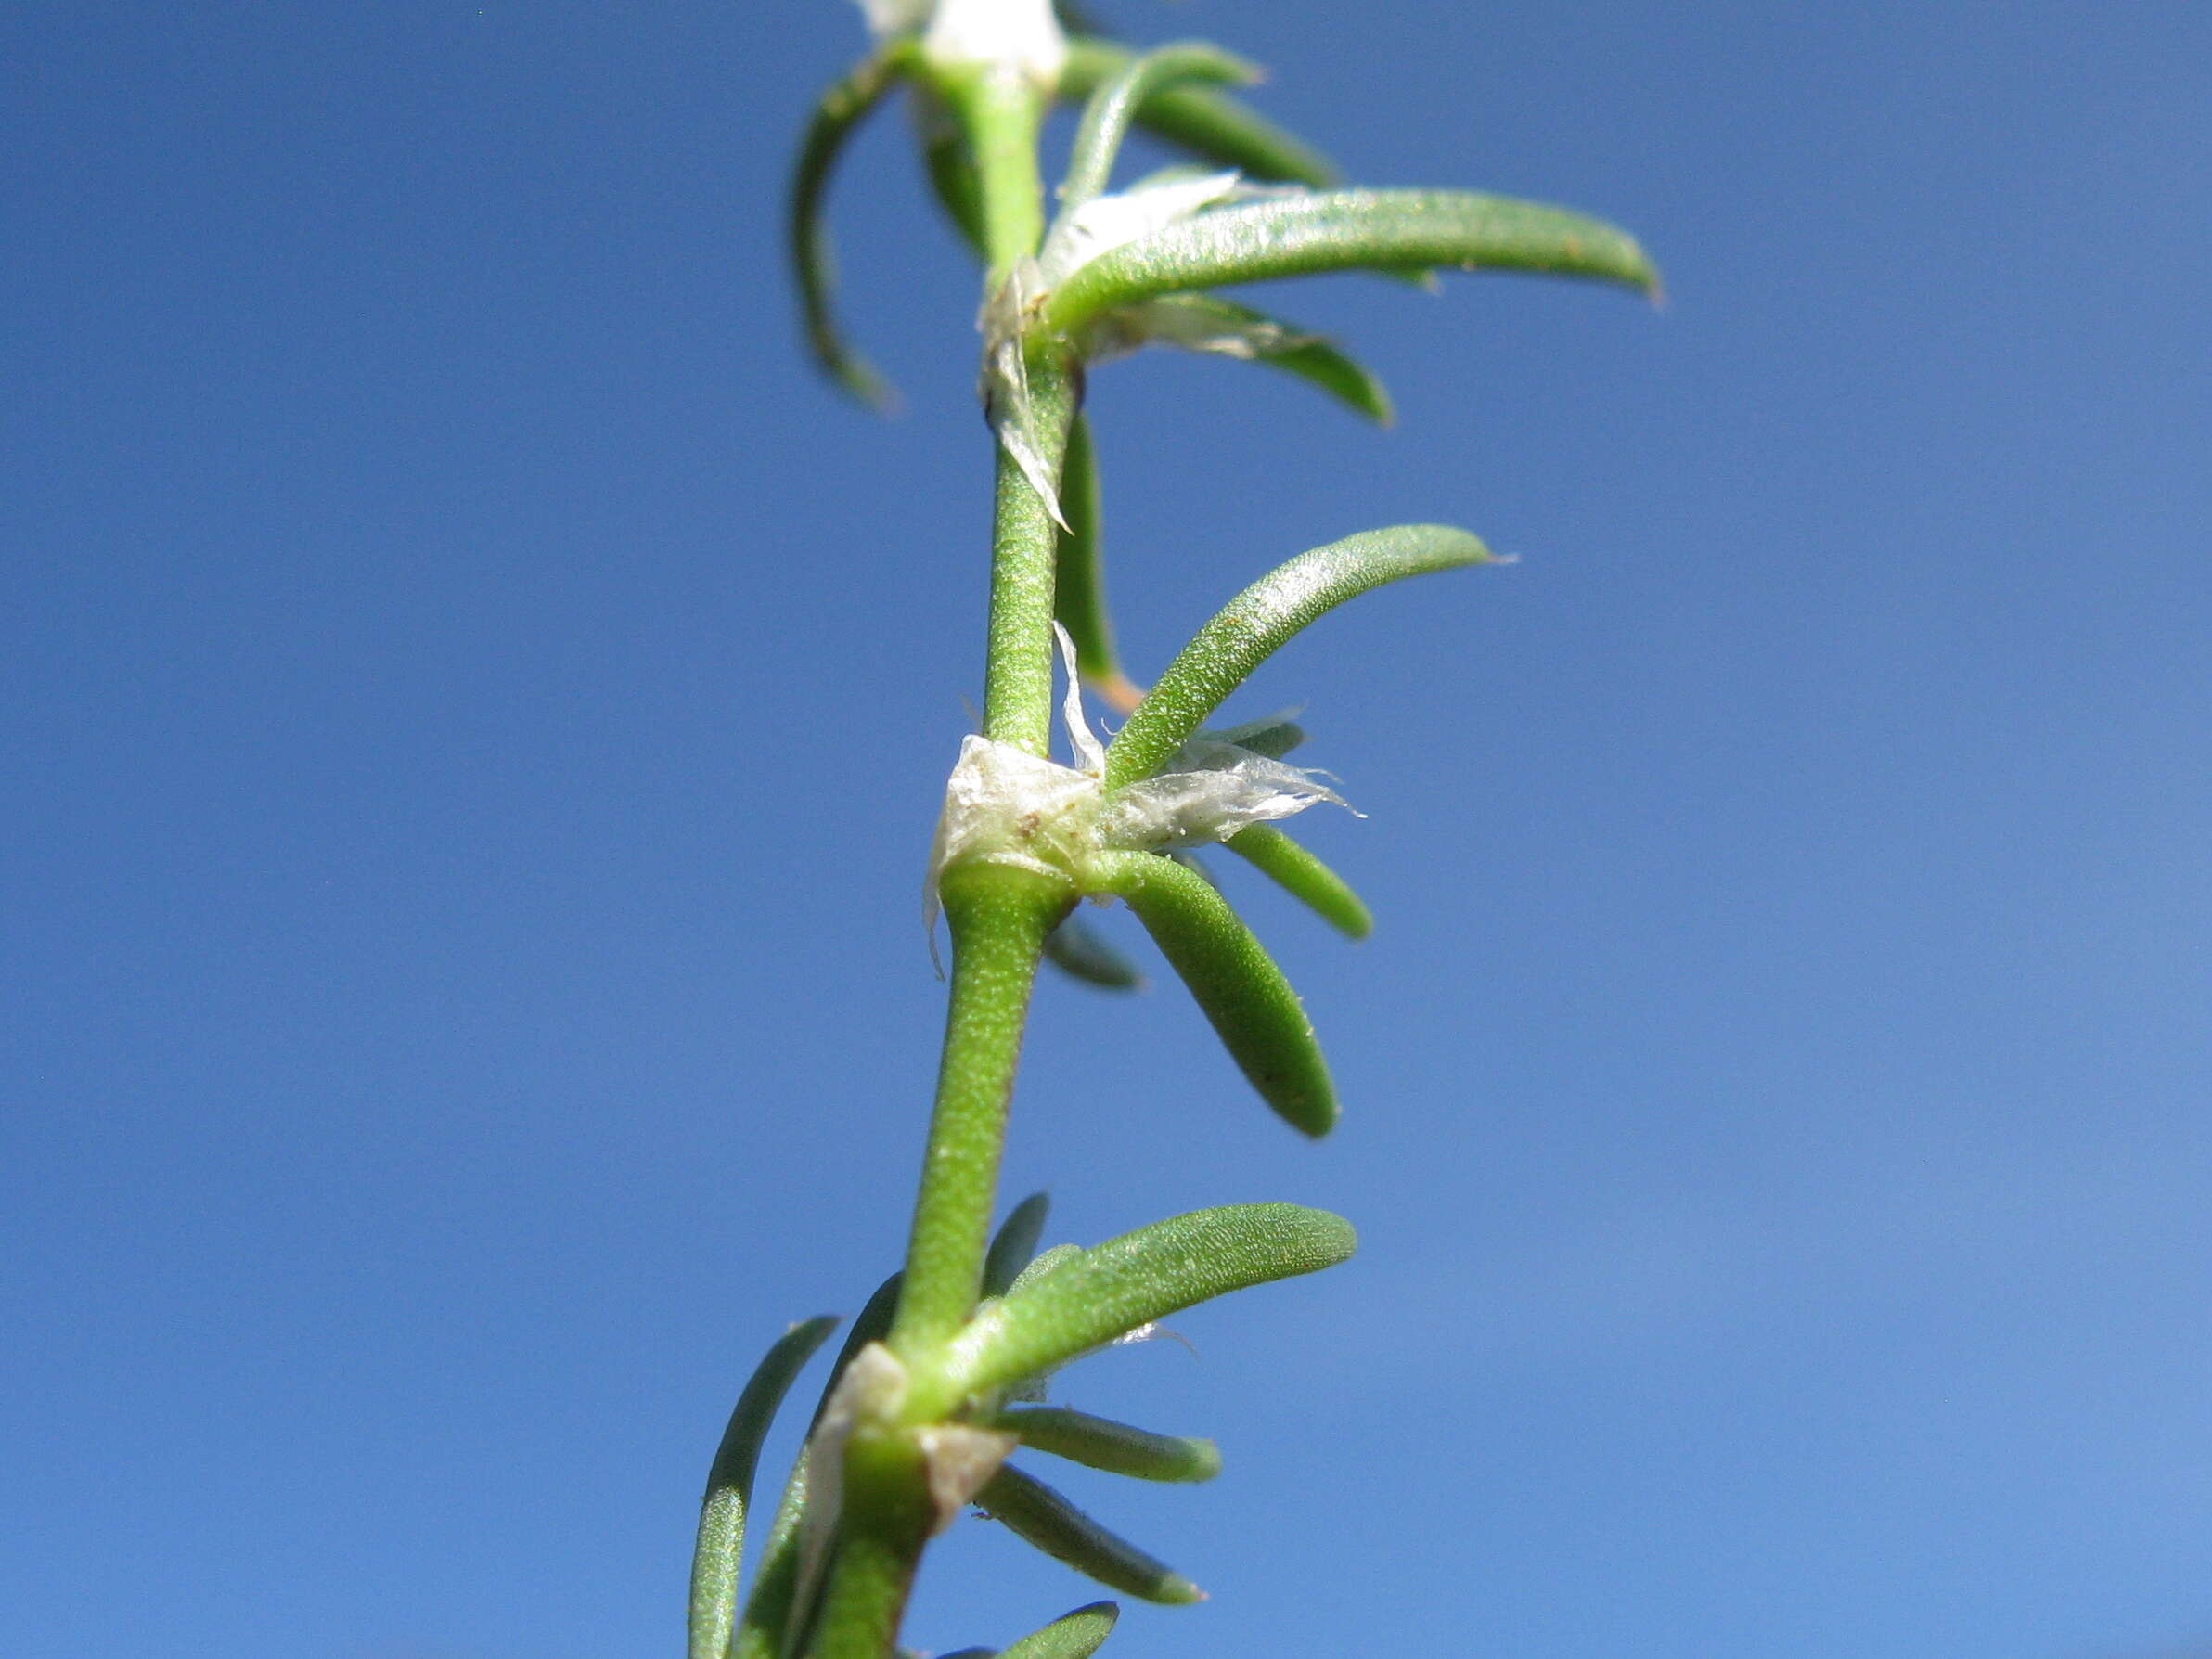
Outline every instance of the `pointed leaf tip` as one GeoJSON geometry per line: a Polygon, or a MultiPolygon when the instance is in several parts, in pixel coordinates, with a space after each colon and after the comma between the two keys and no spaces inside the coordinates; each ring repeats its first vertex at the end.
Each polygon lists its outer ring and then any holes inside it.
{"type": "Polygon", "coordinates": [[[1046,1554],[1111,1588],[1159,1604],[1188,1605],[1204,1598],[1196,1585],[1155,1558],[1105,1528],[1052,1488],[1009,1465],[1000,1469],[977,1495],[976,1502],[984,1511],[1046,1554]]]}
{"type": "Polygon", "coordinates": [[[1281,645],[1333,607],[1371,589],[1406,577],[1487,562],[1493,558],[1478,537],[1451,526],[1417,523],[1366,532],[1305,553],[1277,568],[1232,599],[1180,651],[1108,748],[1105,780],[1109,793],[1156,773],[1187,742],[1225,698],[1281,645]]]}

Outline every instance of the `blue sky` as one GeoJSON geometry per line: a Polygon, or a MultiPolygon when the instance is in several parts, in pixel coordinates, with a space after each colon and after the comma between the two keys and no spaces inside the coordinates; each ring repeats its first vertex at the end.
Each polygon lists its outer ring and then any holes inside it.
{"type": "MultiPolygon", "coordinates": [[[[1095,376],[1112,585],[1132,666],[1151,673],[1229,592],[1300,548],[1394,521],[1463,521],[1521,561],[1362,599],[1270,663],[1241,707],[1295,703],[1366,819],[1308,820],[1382,920],[1357,949],[1244,881],[1234,892],[1307,998],[1346,1097],[1338,1136],[1300,1145],[1253,1101],[1172,984],[1128,1001],[1046,985],[1008,1154],[1010,1191],[1053,1190],[1056,1237],[1088,1241],[1200,1204],[1279,1197],[1340,1209],[1364,1230],[1355,1264],[1189,1315],[1189,1340],[1104,1355],[1067,1379],[1068,1402],[1223,1442],[1228,1473],[1196,1491],[1062,1483],[1212,1591],[1201,1609],[1130,1612],[1110,1653],[2175,1659],[2212,1644],[2211,604],[2206,581],[2212,19],[2184,5],[1550,6],[1120,0],[1108,14],[1133,39],[1203,34],[1272,66],[1261,101],[1369,182],[1472,185],[1575,204],[1630,225],[1667,270],[1669,306],[1510,278],[1304,285],[1269,302],[1351,341],[1397,393],[1400,426],[1379,433],[1254,369],[1154,354],[1095,376]]],[[[972,405],[974,277],[923,203],[899,120],[868,131],[836,194],[849,318],[908,399],[890,423],[839,404],[798,357],[778,250],[780,174],[804,108],[862,44],[849,6],[212,4],[19,6],[6,16],[4,479],[7,1106],[0,1125],[0,1648],[61,1659],[141,1645],[226,1659],[575,1659],[675,1649],[695,1493],[735,1387],[785,1321],[860,1303],[901,1244],[940,1007],[917,915],[927,828],[978,685],[987,449],[972,405]]],[[[1004,1643],[1090,1591],[993,1528],[964,1523],[934,1553],[908,1634],[920,1648],[1004,1643]]]]}

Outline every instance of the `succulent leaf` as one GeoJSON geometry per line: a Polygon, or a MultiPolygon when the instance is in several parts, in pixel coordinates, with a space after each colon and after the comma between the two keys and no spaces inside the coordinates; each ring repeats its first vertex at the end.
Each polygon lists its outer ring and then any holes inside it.
{"type": "Polygon", "coordinates": [[[979,1314],[956,1341],[946,1361],[947,1379],[964,1394],[999,1387],[1050,1370],[1156,1319],[1233,1291],[1318,1270],[1350,1258],[1357,1242],[1351,1224],[1327,1212],[1282,1202],[1209,1208],[1164,1220],[1062,1258],[1053,1251],[1038,1258],[1038,1270],[979,1314]]]}
{"type": "Polygon", "coordinates": [[[1185,1483],[1208,1481],[1221,1471],[1220,1451],[1212,1440],[1164,1435],[1103,1418],[1058,1407],[1023,1405],[1003,1408],[990,1426],[1015,1434],[1029,1447],[1102,1471],[1151,1481],[1185,1483]]]}
{"type": "Polygon", "coordinates": [[[1127,902],[1197,1001],[1240,1069],[1267,1103],[1295,1129],[1317,1138],[1332,1127],[1338,1114],[1333,1085],[1303,1006],[1266,950],[1208,881],[1169,858],[1143,853],[1107,853],[1097,859],[1097,877],[1104,887],[1127,902]]]}
{"type": "Polygon", "coordinates": [[[689,1659],[724,1659],[732,1637],[747,1516],[760,1449],[777,1409],[797,1374],[839,1321],[826,1315],[793,1326],[771,1346],[742,1390],[712,1463],[702,1501],[691,1573],[688,1623],[689,1659]]]}
{"type": "MultiPolygon", "coordinates": [[[[1333,162],[1232,96],[1210,88],[1184,85],[1155,91],[1137,109],[1136,122],[1155,135],[1216,165],[1234,167],[1254,179],[1323,187],[1338,177],[1333,162]]],[[[1121,71],[1136,55],[1127,48],[1092,35],[1073,36],[1057,91],[1060,98],[1081,101],[1121,71]]]]}
{"type": "Polygon", "coordinates": [[[1000,1469],[976,1496],[978,1506],[1044,1553],[1111,1588],[1161,1604],[1189,1604],[1203,1599],[1202,1592],[1187,1578],[1097,1523],[1052,1488],[1008,1465],[1000,1469]]]}
{"type": "Polygon", "coordinates": [[[835,163],[846,141],[911,64],[912,46],[895,43],[862,62],[823,96],[810,120],[793,169],[788,212],[790,252],[801,298],[805,332],[815,359],[827,374],[857,400],[879,409],[890,406],[895,396],[872,367],[847,343],[833,313],[834,258],[823,212],[828,185],[835,163]]]}
{"type": "Polygon", "coordinates": [[[1609,280],[1652,295],[1658,290],[1658,273],[1632,237],[1603,221],[1555,207],[1464,190],[1331,190],[1218,207],[1108,251],[1083,265],[1058,287],[1043,307],[1043,326],[1061,336],[1077,338],[1111,311],[1163,296],[1237,283],[1345,270],[1403,271],[1407,266],[1517,270],[1609,280]]]}
{"type": "Polygon", "coordinates": [[[1366,532],[1302,554],[1249,586],[1212,619],[1179,653],[1108,747],[1104,779],[1110,792],[1149,776],[1165,765],[1219,703],[1280,646],[1332,607],[1372,588],[1408,576],[1486,562],[1492,558],[1480,540],[1464,531],[1439,525],[1404,525],[1366,532]]]}
{"type": "Polygon", "coordinates": [[[1098,1601],[1077,1609],[1005,1649],[999,1659],[1090,1659],[1112,1631],[1118,1617],[1118,1607],[1111,1601],[1098,1601]]]}
{"type": "Polygon", "coordinates": [[[1254,66],[1205,43],[1176,43],[1136,56],[1089,95],[1079,122],[1061,194],[1063,212],[1072,212],[1105,190],[1123,142],[1139,109],[1157,94],[1180,85],[1248,84],[1259,78],[1254,66]]]}
{"type": "Polygon", "coordinates": [[[1229,851],[1239,855],[1347,937],[1361,941],[1372,933],[1373,915],[1346,882],[1323,861],[1284,832],[1264,824],[1251,826],[1221,843],[1229,851]]]}
{"type": "Polygon", "coordinates": [[[1046,939],[1044,958],[1071,977],[1100,989],[1126,992],[1141,988],[1145,983],[1140,970],[1077,913],[1071,913],[1046,939]]]}
{"type": "Polygon", "coordinates": [[[1010,1211],[989,1246],[983,1272],[982,1292],[984,1296],[1002,1296],[1034,1258],[1049,1210],[1048,1194],[1039,1191],[1027,1196],[1010,1211]]]}

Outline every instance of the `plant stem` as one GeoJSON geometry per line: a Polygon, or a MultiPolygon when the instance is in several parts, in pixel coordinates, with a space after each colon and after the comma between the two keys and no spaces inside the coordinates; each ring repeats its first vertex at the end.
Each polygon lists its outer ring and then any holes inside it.
{"type": "MultiPolygon", "coordinates": [[[[942,871],[940,892],[954,956],[937,1090],[898,1306],[887,1343],[908,1370],[897,1423],[859,1424],[846,1447],[840,1534],[809,1659],[881,1659],[893,1651],[908,1588],[934,1520],[927,1471],[911,1428],[937,1420],[958,1403],[943,1380],[946,1351],[979,1299],[1009,1109],[1033,984],[1045,939],[1074,898],[1069,882],[1017,867],[978,861],[942,871]]],[[[984,736],[1043,757],[1048,752],[1057,528],[1044,500],[1002,445],[998,445],[984,723],[984,736]]],[[[1008,68],[945,71],[938,87],[964,126],[975,163],[989,293],[1038,248],[1045,227],[1037,148],[1045,93],[1008,68]]],[[[1058,476],[1075,407],[1075,384],[1066,364],[1051,349],[1033,352],[1026,365],[1035,434],[1049,474],[1058,476]]]]}
{"type": "MultiPolygon", "coordinates": [[[[1057,566],[1057,529],[1043,501],[1002,444],[997,454],[997,492],[984,725],[985,736],[1040,756],[1048,754],[1052,706],[1052,638],[1057,566]]],[[[1030,353],[1027,379],[1036,434],[1047,464],[1056,475],[1061,469],[1074,410],[1074,387],[1067,368],[1045,351],[1030,353]]]]}
{"type": "MultiPolygon", "coordinates": [[[[890,1342],[925,1396],[941,1350],[970,1315],[978,1298],[1008,1112],[1034,978],[1045,937],[1064,913],[1073,895],[1064,882],[1013,867],[978,864],[946,871],[942,896],[954,946],[952,979],[935,1107],[911,1231],[901,1298],[890,1342]]],[[[925,1421],[937,1402],[918,1396],[908,1401],[909,1420],[925,1421]]]]}

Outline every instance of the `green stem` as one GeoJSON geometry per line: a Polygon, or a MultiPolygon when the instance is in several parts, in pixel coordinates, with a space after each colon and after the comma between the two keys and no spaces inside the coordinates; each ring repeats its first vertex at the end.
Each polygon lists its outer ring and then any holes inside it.
{"type": "Polygon", "coordinates": [[[967,132],[977,169],[984,244],[988,268],[985,291],[995,289],[1017,262],[1035,254],[1044,232],[1043,191],[1037,159],[1039,135],[1048,99],[1022,71],[1001,65],[935,69],[937,85],[967,132]]]}
{"type": "MultiPolygon", "coordinates": [[[[989,615],[984,735],[1040,756],[1048,754],[1052,710],[1052,655],[1059,530],[1042,500],[1002,444],[997,450],[993,572],[989,615]]],[[[1056,476],[1061,471],[1075,408],[1074,384],[1066,367],[1048,351],[1032,350],[1027,365],[1029,393],[1046,464],[1056,476]]]]}
{"type": "Polygon", "coordinates": [[[979,1295],[1007,1118],[1031,989],[1045,937],[1065,912],[1073,896],[1067,882],[1007,865],[974,864],[945,871],[941,894],[953,943],[952,977],[937,1095],[891,1346],[914,1374],[918,1393],[907,1402],[909,1421],[926,1421],[939,1403],[922,1396],[945,1346],[972,1312],[979,1295]]]}

